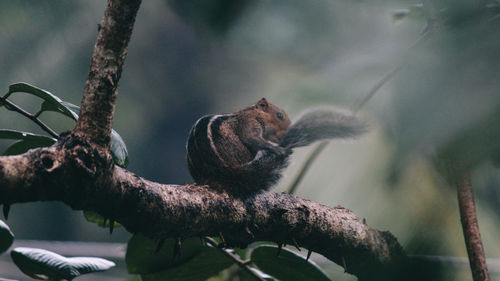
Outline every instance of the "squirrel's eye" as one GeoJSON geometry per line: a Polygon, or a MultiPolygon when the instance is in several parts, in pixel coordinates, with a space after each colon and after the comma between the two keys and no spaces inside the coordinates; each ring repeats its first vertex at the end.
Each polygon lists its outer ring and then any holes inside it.
{"type": "Polygon", "coordinates": [[[282,120],[284,119],[282,118],[284,118],[282,113],[281,112],[277,112],[277,114],[276,114],[279,119],[282,120]]]}

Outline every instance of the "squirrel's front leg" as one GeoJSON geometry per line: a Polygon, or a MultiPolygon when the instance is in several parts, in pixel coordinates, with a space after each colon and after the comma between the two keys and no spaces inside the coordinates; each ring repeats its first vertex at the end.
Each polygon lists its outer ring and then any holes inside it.
{"type": "Polygon", "coordinates": [[[290,154],[291,150],[281,146],[278,144],[264,138],[264,127],[256,120],[249,120],[245,125],[240,127],[241,128],[240,139],[245,146],[250,150],[257,156],[259,151],[264,150],[270,153],[280,156],[286,156],[290,154]]]}

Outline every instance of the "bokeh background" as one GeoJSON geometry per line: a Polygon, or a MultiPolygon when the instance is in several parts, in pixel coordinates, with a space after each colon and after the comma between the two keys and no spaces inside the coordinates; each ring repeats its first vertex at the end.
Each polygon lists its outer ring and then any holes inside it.
{"type": "MultiPolygon", "coordinates": [[[[436,168],[436,152],[464,138],[458,150],[473,158],[473,181],[482,236],[493,280],[500,280],[500,151],[500,109],[500,1],[483,1],[481,13],[476,13],[472,1],[434,1],[430,5],[440,21],[438,27],[428,25],[419,1],[314,0],[236,1],[173,1],[149,0],[143,2],[139,12],[120,83],[114,126],[128,145],[130,161],[129,169],[143,177],[163,183],[181,184],[192,182],[185,163],[185,143],[190,127],[203,114],[230,112],[248,105],[264,97],[285,110],[293,120],[302,111],[315,106],[332,106],[350,108],[359,103],[389,72],[399,69],[361,109],[359,114],[370,123],[370,133],[355,141],[332,141],[314,164],[297,191],[297,195],[331,206],[341,205],[352,210],[372,227],[391,231],[409,254],[466,258],[454,187],[449,186],[436,168]]],[[[0,1],[0,89],[6,92],[9,84],[24,81],[50,91],[64,100],[76,104],[80,102],[99,23],[105,7],[104,1],[19,1],[0,1]]],[[[67,244],[51,244],[51,250],[78,255],[64,248],[76,241],[98,242],[107,244],[86,244],[87,249],[111,247],[107,257],[119,263],[120,267],[104,274],[85,276],[79,280],[123,280],[128,278],[120,254],[131,235],[120,227],[110,236],[108,231],[85,221],[80,211],[73,211],[62,203],[45,202],[13,205],[8,223],[16,236],[18,245],[46,245],[46,240],[71,242],[67,244]]],[[[43,133],[24,118],[0,107],[0,127],[43,133]]],[[[313,147],[296,149],[284,178],[275,188],[285,191],[313,147]]],[[[471,280],[468,265],[460,259],[446,267],[442,280],[471,280]]],[[[11,263],[7,253],[0,256],[0,277],[26,279],[11,263]]],[[[73,123],[55,114],[45,113],[41,118],[58,131],[70,130],[73,123]]],[[[356,280],[339,268],[317,255],[315,259],[337,280],[356,280]]],[[[29,110],[36,111],[38,100],[17,95],[13,100],[29,110]]],[[[4,150],[10,142],[0,140],[0,150],[4,150]]]]}

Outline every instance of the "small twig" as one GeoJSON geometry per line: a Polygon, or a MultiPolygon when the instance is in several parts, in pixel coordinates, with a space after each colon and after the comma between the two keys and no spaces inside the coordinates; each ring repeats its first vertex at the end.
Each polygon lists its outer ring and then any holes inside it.
{"type": "MultiPolygon", "coordinates": [[[[326,146],[328,142],[322,142],[313,150],[296,176],[294,180],[290,186],[286,189],[286,193],[293,194],[305,175],[308,170],[317,157],[323,150],[326,146]]],[[[350,109],[354,112],[359,111],[378,91],[381,87],[387,83],[397,72],[405,66],[405,64],[401,63],[388,73],[380,80],[374,85],[363,99],[353,105],[350,109]]],[[[425,40],[428,36],[430,32],[426,31],[409,47],[407,51],[411,50],[425,40]]]]}
{"type": "Polygon", "coordinates": [[[308,261],[312,253],[312,250],[308,249],[307,258],[306,256],[306,261],[308,261]]]}
{"type": "MultiPolygon", "coordinates": [[[[374,85],[372,87],[365,97],[363,99],[353,105],[350,109],[354,112],[357,112],[377,93],[380,88],[384,85],[400,70],[405,66],[405,63],[401,63],[395,67],[389,72],[380,80],[374,85]]],[[[430,33],[429,31],[425,31],[407,50],[407,52],[414,48],[426,39],[430,33]]]]}
{"type": "Polygon", "coordinates": [[[292,241],[297,250],[300,252],[301,250],[296,240],[294,240],[296,239],[292,237],[292,241]]]}
{"type": "Polygon", "coordinates": [[[154,252],[154,254],[156,254],[160,251],[163,246],[164,243],[166,239],[159,239],[158,241],[157,239],[156,246],[154,252]]]}
{"type": "Polygon", "coordinates": [[[243,261],[239,256],[227,251],[226,250],[219,247],[218,248],[218,243],[213,239],[209,237],[205,237],[204,239],[206,240],[208,244],[209,244],[231,259],[241,268],[247,272],[257,280],[264,281],[266,280],[262,278],[255,273],[248,264],[248,261],[243,261]]]}
{"type": "Polygon", "coordinates": [[[486,281],[490,280],[483,246],[480,234],[472,188],[470,172],[466,170],[464,171],[453,171],[452,176],[457,188],[459,206],[461,222],[462,226],[471,269],[474,281],[486,281]]]}
{"type": "Polygon", "coordinates": [[[358,111],[377,93],[379,89],[397,73],[402,67],[402,65],[399,65],[396,67],[388,73],[380,80],[374,85],[368,93],[361,101],[357,103],[351,108],[353,112],[357,112],[358,111]]]}
{"type": "Polygon", "coordinates": [[[21,108],[7,99],[3,97],[0,97],[0,103],[4,104],[8,110],[14,111],[17,112],[26,117],[35,123],[39,126],[45,131],[53,137],[55,138],[59,138],[59,135],[39,119],[37,117],[21,108]]]}
{"type": "Polygon", "coordinates": [[[348,272],[347,271],[347,267],[346,262],[344,256],[342,256],[342,264],[344,269],[344,273],[348,272]]]}
{"type": "Polygon", "coordinates": [[[182,247],[182,241],[181,237],[176,237],[175,239],[173,255],[173,260],[177,259],[175,258],[180,258],[182,255],[181,249],[182,247]]]}
{"type": "Polygon", "coordinates": [[[226,243],[225,239],[222,233],[223,232],[219,232],[219,237],[221,240],[221,244],[223,248],[225,248],[227,244],[226,243]]]}
{"type": "Polygon", "coordinates": [[[287,188],[286,192],[290,194],[294,194],[298,186],[307,172],[314,161],[317,157],[324,149],[328,143],[329,142],[326,141],[322,142],[314,149],[306,160],[299,172],[296,176],[291,185],[287,188]]]}

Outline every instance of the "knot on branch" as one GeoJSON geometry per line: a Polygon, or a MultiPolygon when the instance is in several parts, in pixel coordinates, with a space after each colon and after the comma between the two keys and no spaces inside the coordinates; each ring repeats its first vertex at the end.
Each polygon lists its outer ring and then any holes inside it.
{"type": "Polygon", "coordinates": [[[73,207],[80,208],[81,201],[79,197],[89,193],[94,194],[100,190],[108,188],[112,181],[112,171],[114,167],[112,157],[109,151],[106,147],[99,146],[94,143],[85,136],[77,133],[66,132],[61,134],[60,138],[56,146],[56,152],[51,155],[42,156],[40,162],[42,167],[48,172],[57,173],[60,181],[66,183],[63,192],[62,191],[64,200],[73,207]]]}
{"type": "Polygon", "coordinates": [[[48,171],[52,171],[55,166],[54,160],[52,156],[50,155],[45,155],[41,157],[42,166],[48,171]]]}
{"type": "Polygon", "coordinates": [[[81,136],[77,133],[68,133],[62,133],[58,145],[58,149],[62,151],[67,162],[71,162],[74,169],[78,170],[87,176],[93,178],[105,174],[110,174],[113,167],[113,162],[112,157],[108,149],[97,145],[91,140],[90,140],[85,136],[81,136]]]}

